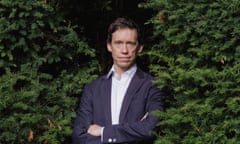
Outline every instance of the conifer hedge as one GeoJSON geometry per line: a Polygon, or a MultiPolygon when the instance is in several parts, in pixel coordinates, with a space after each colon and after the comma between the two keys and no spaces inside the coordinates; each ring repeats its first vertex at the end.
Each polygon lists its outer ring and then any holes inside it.
{"type": "Polygon", "coordinates": [[[70,138],[72,131],[72,122],[75,115],[78,97],[81,92],[84,85],[96,77],[97,65],[96,61],[94,61],[95,51],[88,46],[84,39],[79,37],[74,30],[74,27],[61,17],[61,14],[56,11],[55,7],[45,3],[40,0],[1,0],[0,3],[0,144],[37,143],[51,144],[68,143],[72,143],[70,138]]]}
{"type": "Polygon", "coordinates": [[[152,9],[157,13],[149,22],[153,24],[154,28],[153,35],[153,44],[147,54],[151,60],[150,70],[157,75],[158,79],[156,82],[169,93],[166,99],[166,111],[154,113],[162,119],[158,124],[160,131],[156,144],[209,144],[222,143],[235,144],[240,142],[240,81],[240,29],[239,25],[240,21],[240,1],[236,0],[199,0],[195,1],[183,0],[179,1],[173,0],[150,0],[141,6],[152,9]]]}

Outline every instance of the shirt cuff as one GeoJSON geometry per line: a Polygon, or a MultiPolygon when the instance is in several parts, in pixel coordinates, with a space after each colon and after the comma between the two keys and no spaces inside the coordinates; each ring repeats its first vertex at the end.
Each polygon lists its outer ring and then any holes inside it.
{"type": "Polygon", "coordinates": [[[101,130],[101,142],[103,142],[103,133],[104,127],[102,127],[101,130]]]}

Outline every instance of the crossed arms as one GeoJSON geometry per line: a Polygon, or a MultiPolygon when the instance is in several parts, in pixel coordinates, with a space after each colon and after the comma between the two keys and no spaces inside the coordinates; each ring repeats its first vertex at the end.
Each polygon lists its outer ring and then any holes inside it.
{"type": "MultiPolygon", "coordinates": [[[[110,138],[112,143],[116,143],[136,141],[154,138],[151,132],[156,128],[156,125],[159,120],[160,119],[155,117],[150,113],[153,111],[162,109],[162,102],[163,94],[156,86],[151,86],[146,89],[139,91],[138,99],[132,101],[131,105],[129,107],[129,111],[126,115],[126,120],[118,125],[106,125],[103,119],[103,112],[97,114],[97,116],[102,118],[96,118],[96,116],[92,113],[100,108],[93,109],[93,101],[97,99],[95,98],[92,89],[86,88],[82,97],[77,117],[75,121],[73,133],[73,143],[79,143],[83,144],[88,141],[96,141],[105,143],[109,143],[110,138]]],[[[99,96],[98,99],[102,99],[99,96]]]]}

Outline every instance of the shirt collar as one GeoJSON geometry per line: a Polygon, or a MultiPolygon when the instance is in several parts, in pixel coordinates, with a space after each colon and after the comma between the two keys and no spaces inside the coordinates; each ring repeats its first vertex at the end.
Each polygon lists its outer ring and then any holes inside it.
{"type": "MultiPolygon", "coordinates": [[[[137,68],[136,64],[133,65],[133,66],[129,68],[126,72],[122,73],[125,74],[130,75],[136,72],[137,68]]],[[[114,66],[115,65],[113,65],[107,75],[107,78],[110,78],[115,71],[114,66]]]]}

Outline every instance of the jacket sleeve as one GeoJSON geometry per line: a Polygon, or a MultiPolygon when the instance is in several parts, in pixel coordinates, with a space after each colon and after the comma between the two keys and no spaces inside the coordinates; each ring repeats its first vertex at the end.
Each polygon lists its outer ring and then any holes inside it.
{"type": "Polygon", "coordinates": [[[91,139],[95,139],[97,137],[94,137],[88,134],[87,132],[88,128],[92,122],[93,118],[92,117],[92,106],[91,93],[87,85],[84,90],[83,94],[80,101],[79,107],[77,111],[77,115],[75,120],[73,129],[72,138],[73,144],[84,144],[91,139]]]}
{"type": "Polygon", "coordinates": [[[156,117],[151,114],[152,111],[158,110],[162,110],[163,108],[163,92],[155,86],[153,84],[149,89],[148,94],[147,92],[146,107],[146,111],[150,113],[149,114],[145,119],[141,120],[141,119],[135,122],[129,123],[124,123],[116,125],[108,126],[105,127],[103,133],[103,142],[106,143],[118,143],[136,141],[140,141],[150,139],[154,137],[153,133],[151,133],[155,130],[157,122],[160,120],[156,117]]]}

